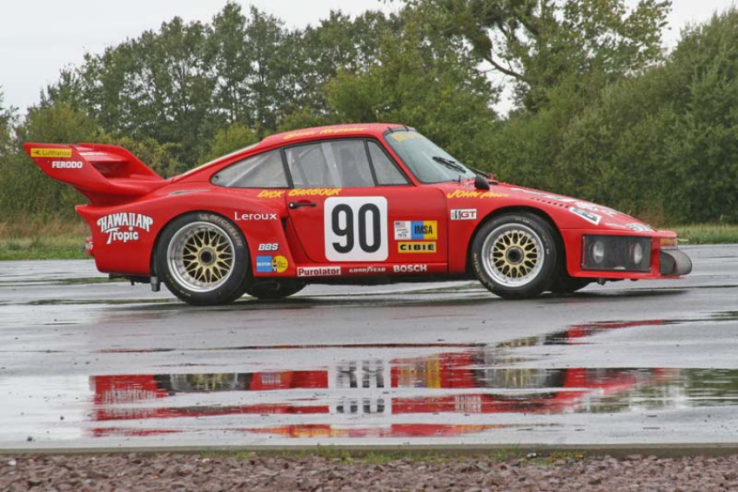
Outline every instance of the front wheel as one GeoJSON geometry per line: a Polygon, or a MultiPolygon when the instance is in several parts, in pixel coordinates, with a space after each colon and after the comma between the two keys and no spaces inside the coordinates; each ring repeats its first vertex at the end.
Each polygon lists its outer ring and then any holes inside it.
{"type": "Polygon", "coordinates": [[[218,215],[204,212],[184,215],[172,221],[164,230],[158,244],[156,254],[156,271],[169,290],[180,299],[192,305],[214,305],[228,303],[240,297],[244,291],[249,259],[248,251],[244,237],[232,223],[218,215]]]}
{"type": "Polygon", "coordinates": [[[275,300],[285,298],[294,294],[300,291],[306,287],[305,283],[287,280],[271,281],[267,281],[257,282],[250,285],[245,289],[245,293],[253,297],[263,300],[275,300]]]}
{"type": "Polygon", "coordinates": [[[551,226],[536,215],[525,213],[508,213],[495,218],[484,224],[477,233],[472,244],[472,264],[475,272],[481,283],[494,294],[507,299],[521,299],[534,297],[549,289],[554,277],[554,272],[558,272],[558,260],[557,243],[551,226]]]}

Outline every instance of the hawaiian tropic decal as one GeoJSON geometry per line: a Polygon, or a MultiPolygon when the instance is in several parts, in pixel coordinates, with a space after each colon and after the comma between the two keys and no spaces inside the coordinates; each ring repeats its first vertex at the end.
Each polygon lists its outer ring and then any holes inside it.
{"type": "Polygon", "coordinates": [[[97,224],[102,234],[108,235],[107,245],[116,242],[121,242],[126,243],[130,241],[139,241],[141,232],[149,233],[155,220],[149,216],[137,213],[120,212],[104,216],[97,220],[97,224]]]}

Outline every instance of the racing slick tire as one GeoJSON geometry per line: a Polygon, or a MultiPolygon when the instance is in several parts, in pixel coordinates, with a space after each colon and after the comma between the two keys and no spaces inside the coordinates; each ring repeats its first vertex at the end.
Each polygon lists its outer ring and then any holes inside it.
{"type": "Polygon", "coordinates": [[[552,283],[550,290],[553,294],[570,294],[578,291],[589,285],[593,281],[590,279],[569,277],[568,275],[564,274],[552,283]]]}
{"type": "Polygon", "coordinates": [[[484,286],[493,293],[505,299],[524,299],[534,297],[549,289],[559,269],[559,257],[555,233],[547,222],[533,214],[519,212],[503,214],[483,224],[473,240],[471,254],[473,268],[477,277],[484,286]]]}
{"type": "Polygon", "coordinates": [[[215,305],[228,303],[240,297],[245,289],[249,260],[247,244],[241,232],[231,222],[219,215],[205,212],[185,214],[173,220],[163,231],[157,246],[155,263],[157,274],[171,292],[180,299],[191,305],[215,305]]]}
{"type": "Polygon", "coordinates": [[[250,296],[262,300],[274,300],[286,298],[300,291],[305,288],[307,284],[288,280],[282,280],[278,281],[274,280],[248,284],[244,292],[250,296]]]}

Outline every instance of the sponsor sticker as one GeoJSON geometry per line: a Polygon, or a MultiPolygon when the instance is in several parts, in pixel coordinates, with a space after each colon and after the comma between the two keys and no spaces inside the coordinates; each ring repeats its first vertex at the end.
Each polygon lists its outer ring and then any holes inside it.
{"type": "Polygon", "coordinates": [[[31,157],[42,158],[72,158],[72,149],[48,148],[31,148],[31,157]]]}
{"type": "Polygon", "coordinates": [[[283,138],[284,140],[288,140],[305,136],[338,134],[365,131],[365,128],[361,127],[350,127],[348,128],[327,128],[319,131],[315,130],[305,131],[299,131],[286,134],[283,138]]]}
{"type": "Polygon", "coordinates": [[[375,274],[386,273],[386,267],[380,267],[369,266],[365,267],[350,268],[347,273],[356,274],[375,274]]]}
{"type": "Polygon", "coordinates": [[[421,242],[412,241],[408,242],[398,242],[398,253],[435,253],[437,250],[437,244],[435,241],[431,242],[421,242]]]}
{"type": "Polygon", "coordinates": [[[234,212],[234,221],[252,221],[273,220],[277,220],[277,213],[248,213],[250,214],[234,212]]]}
{"type": "Polygon", "coordinates": [[[420,273],[428,271],[428,264],[410,264],[408,265],[393,265],[393,273],[420,273]]]}
{"type": "Polygon", "coordinates": [[[289,191],[288,196],[291,197],[314,196],[324,196],[329,197],[336,196],[340,194],[342,190],[341,188],[306,188],[302,189],[293,189],[289,191]]]}
{"type": "Polygon", "coordinates": [[[79,161],[53,161],[51,165],[52,169],[81,169],[83,166],[83,162],[79,161]]]}
{"type": "Polygon", "coordinates": [[[279,248],[279,243],[263,243],[258,245],[258,251],[277,251],[279,248]]]}
{"type": "Polygon", "coordinates": [[[455,221],[460,220],[477,220],[477,209],[452,209],[450,218],[455,221]]]}
{"type": "Polygon", "coordinates": [[[297,277],[315,277],[336,276],[340,276],[342,272],[341,267],[337,266],[326,266],[322,267],[297,267],[297,277]]]}
{"type": "Polygon", "coordinates": [[[258,193],[257,198],[280,198],[284,195],[285,191],[284,190],[280,191],[274,190],[263,190],[258,193]]]}
{"type": "Polygon", "coordinates": [[[437,221],[394,221],[394,234],[395,240],[433,240],[437,239],[437,221]]]}
{"type": "Polygon", "coordinates": [[[599,225],[600,221],[603,220],[601,216],[589,211],[581,209],[574,207],[570,207],[569,210],[576,215],[591,223],[595,225],[599,225]]]}
{"type": "Polygon", "coordinates": [[[256,271],[259,273],[282,273],[286,271],[289,265],[288,261],[285,257],[280,255],[281,256],[256,256],[256,271]]]}
{"type": "Polygon", "coordinates": [[[633,231],[638,232],[648,232],[654,230],[649,226],[644,224],[636,223],[630,223],[625,225],[625,227],[633,231]]]}
{"type": "Polygon", "coordinates": [[[454,191],[446,195],[448,199],[461,198],[474,198],[478,199],[493,198],[500,198],[507,197],[507,194],[499,193],[488,191],[482,192],[478,191],[474,191],[454,190],[454,191]]]}
{"type": "Polygon", "coordinates": [[[138,241],[140,238],[140,232],[149,232],[154,221],[151,217],[142,214],[121,212],[121,213],[110,214],[97,220],[97,224],[102,234],[108,234],[108,239],[107,244],[114,242],[121,242],[126,243],[130,241],[138,241]]]}

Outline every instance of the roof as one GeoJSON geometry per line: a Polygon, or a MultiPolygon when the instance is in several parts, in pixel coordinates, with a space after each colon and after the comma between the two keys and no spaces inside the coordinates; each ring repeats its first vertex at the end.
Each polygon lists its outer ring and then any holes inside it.
{"type": "Polygon", "coordinates": [[[282,144],[286,142],[295,142],[340,136],[343,137],[352,137],[367,136],[379,138],[388,128],[400,128],[404,125],[384,123],[359,123],[355,124],[350,124],[326,126],[309,128],[294,130],[273,135],[267,137],[259,143],[263,146],[269,146],[282,144]]]}

